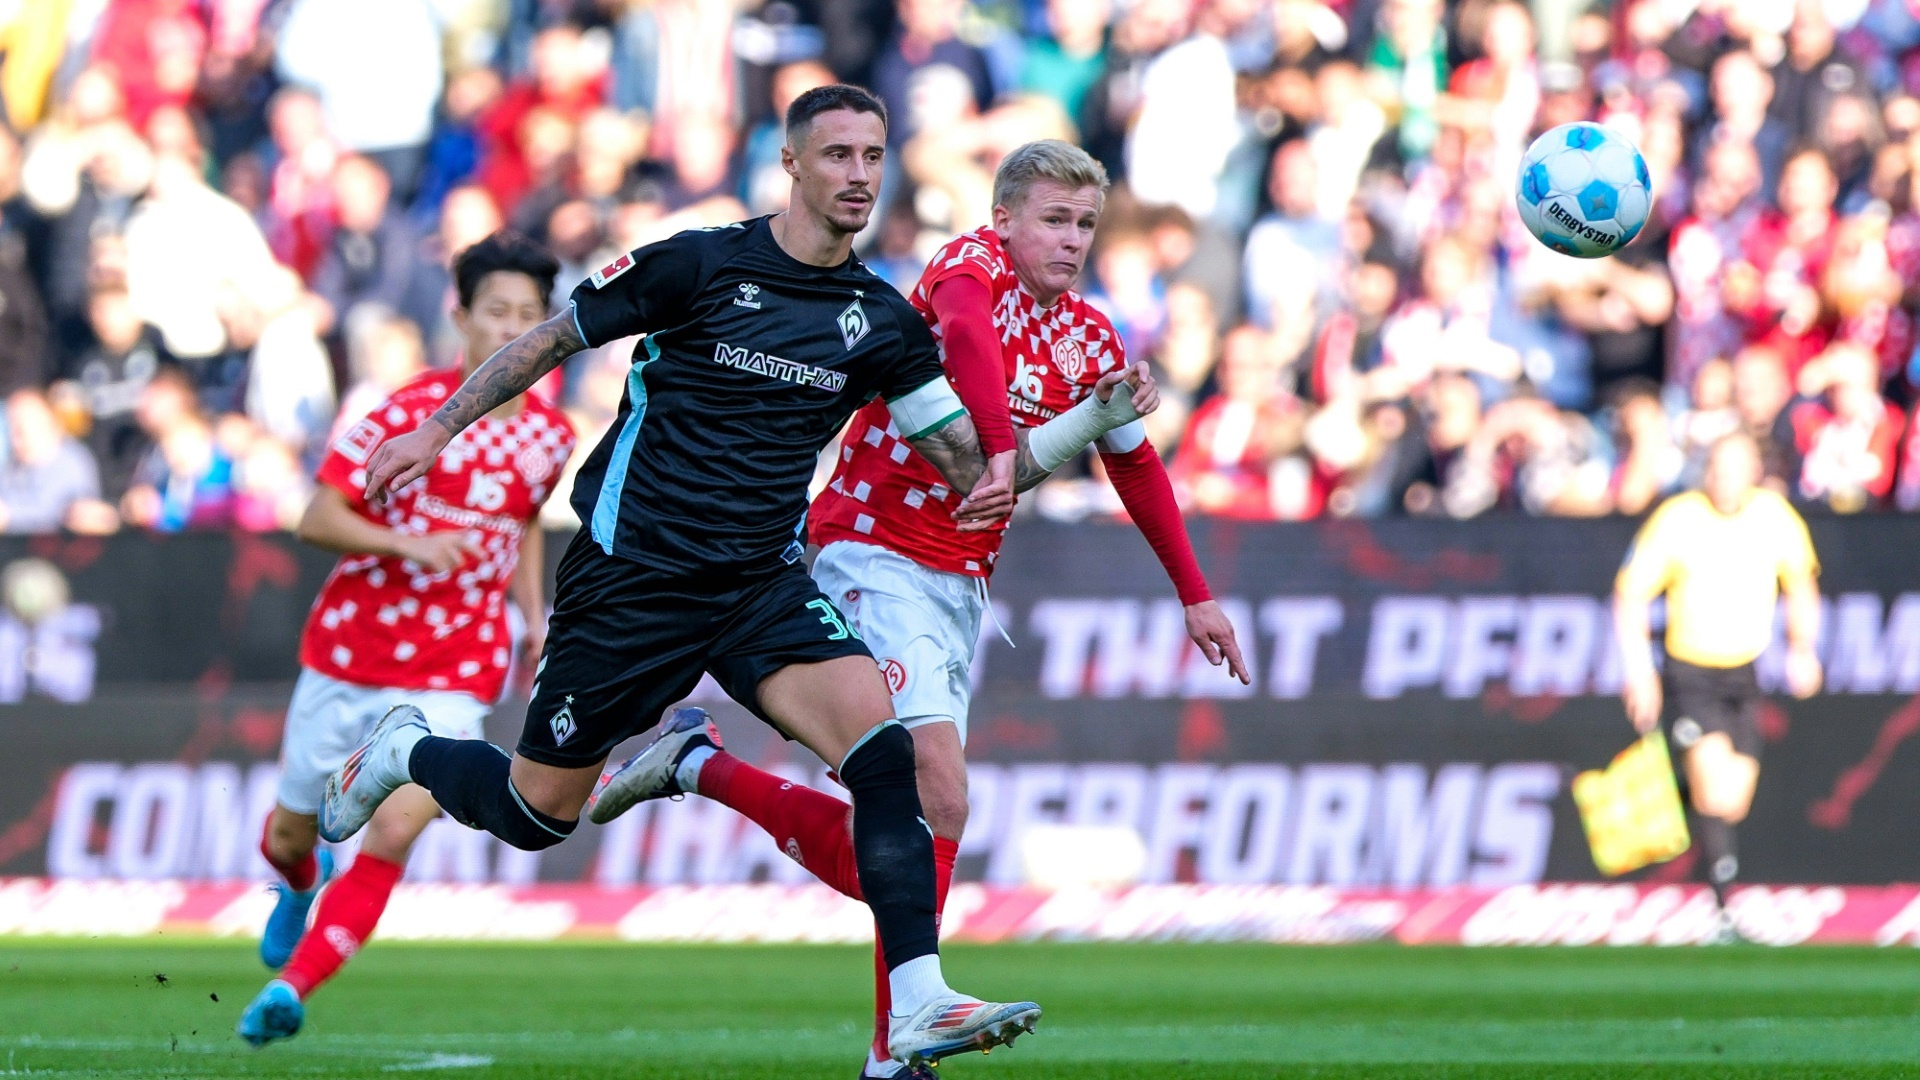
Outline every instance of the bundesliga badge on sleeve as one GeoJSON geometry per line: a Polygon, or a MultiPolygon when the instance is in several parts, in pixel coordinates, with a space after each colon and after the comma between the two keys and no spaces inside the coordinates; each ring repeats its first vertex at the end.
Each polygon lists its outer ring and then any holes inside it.
{"type": "Polygon", "coordinates": [[[1595,866],[1609,878],[1677,857],[1690,847],[1690,839],[1664,735],[1654,730],[1615,757],[1606,770],[1590,770],[1576,775],[1571,790],[1588,838],[1595,866]]]}

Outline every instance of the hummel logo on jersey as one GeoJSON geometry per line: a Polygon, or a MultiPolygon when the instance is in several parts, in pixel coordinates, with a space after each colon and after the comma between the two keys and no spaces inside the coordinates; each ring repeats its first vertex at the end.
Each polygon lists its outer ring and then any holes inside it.
{"type": "Polygon", "coordinates": [[[849,351],[868,335],[872,327],[860,301],[863,293],[856,291],[854,301],[838,316],[837,320],[846,347],[849,351]]]}
{"type": "Polygon", "coordinates": [[[745,347],[735,348],[723,343],[716,343],[715,363],[753,372],[804,386],[816,386],[838,394],[844,387],[847,377],[844,373],[795,362],[760,352],[751,352],[745,347]]]}
{"type": "Polygon", "coordinates": [[[757,310],[762,306],[755,298],[762,288],[756,284],[744,283],[737,286],[742,295],[732,302],[736,305],[757,310]]]}
{"type": "Polygon", "coordinates": [[[573,700],[573,695],[567,695],[563,708],[553,715],[549,723],[556,747],[562,745],[578,730],[570,707],[573,700]]]}

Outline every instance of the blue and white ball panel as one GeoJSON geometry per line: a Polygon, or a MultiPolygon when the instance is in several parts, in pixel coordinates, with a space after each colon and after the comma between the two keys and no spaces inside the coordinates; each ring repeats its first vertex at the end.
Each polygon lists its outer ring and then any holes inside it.
{"type": "Polygon", "coordinates": [[[1589,155],[1579,152],[1559,152],[1543,160],[1551,185],[1551,190],[1556,193],[1571,193],[1579,190],[1595,179],[1593,162],[1589,155]]]}
{"type": "Polygon", "coordinates": [[[1591,151],[1590,158],[1595,177],[1600,181],[1617,186],[1632,186],[1640,183],[1636,167],[1639,156],[1632,147],[1615,138],[1591,151]]]}
{"type": "Polygon", "coordinates": [[[1644,225],[1652,202],[1644,159],[1625,137],[1600,125],[1584,122],[1560,126],[1541,135],[1527,151],[1517,181],[1516,206],[1523,223],[1547,248],[1573,256],[1591,258],[1609,255],[1632,240],[1644,225]]]}

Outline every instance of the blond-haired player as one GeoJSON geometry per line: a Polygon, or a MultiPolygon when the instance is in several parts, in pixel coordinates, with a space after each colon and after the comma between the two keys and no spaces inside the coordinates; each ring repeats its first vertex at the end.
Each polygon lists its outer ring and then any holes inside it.
{"type": "MultiPolygon", "coordinates": [[[[1159,557],[1184,605],[1188,633],[1210,661],[1247,680],[1232,626],[1207,591],[1161,462],[1137,417],[1158,400],[1144,364],[1129,365],[1120,337],[1104,315],[1073,291],[1097,228],[1108,180],[1102,167],[1078,147],[1051,139],[1021,146],[1004,158],[996,176],[993,226],[959,236],[936,254],[910,298],[941,342],[948,376],[976,419],[983,448],[990,454],[1017,447],[1016,488],[1028,488],[1095,442],[1125,507],[1159,557]]],[[[908,453],[885,409],[876,403],[855,414],[829,487],[813,502],[809,538],[822,547],[812,571],[816,582],[868,644],[888,679],[897,717],[913,734],[921,802],[935,842],[939,900],[943,905],[968,810],[964,753],[973,656],[986,606],[986,587],[1006,526],[963,533],[951,516],[961,501],[936,472],[908,453]]],[[[638,801],[694,792],[723,802],[763,826],[785,851],[838,890],[859,898],[845,802],[761,771],[726,753],[704,711],[688,707],[667,720],[660,738],[598,792],[591,817],[607,821],[638,801]]],[[[932,1075],[887,1059],[888,986],[878,977],[875,1039],[862,1076],[932,1075]]]]}

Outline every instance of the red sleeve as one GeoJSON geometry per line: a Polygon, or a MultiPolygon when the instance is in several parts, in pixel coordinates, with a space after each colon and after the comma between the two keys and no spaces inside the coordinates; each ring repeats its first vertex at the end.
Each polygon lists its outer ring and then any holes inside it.
{"type": "Polygon", "coordinates": [[[984,453],[989,456],[1016,449],[1007,402],[1007,377],[998,335],[993,326],[991,293],[987,286],[973,276],[956,274],[940,280],[929,298],[941,330],[946,369],[964,406],[972,417],[984,453]]]}
{"type": "Polygon", "coordinates": [[[1891,495],[1895,478],[1897,451],[1905,419],[1904,414],[1894,406],[1888,404],[1884,420],[1877,428],[1871,441],[1871,449],[1881,464],[1881,470],[1875,480],[1868,485],[1868,490],[1876,499],[1884,501],[1891,495]]]}
{"type": "Polygon", "coordinates": [[[1125,453],[1101,452],[1110,479],[1125,508],[1163,565],[1183,605],[1190,606],[1213,598],[1199,568],[1165,468],[1151,443],[1145,442],[1125,453]]]}

